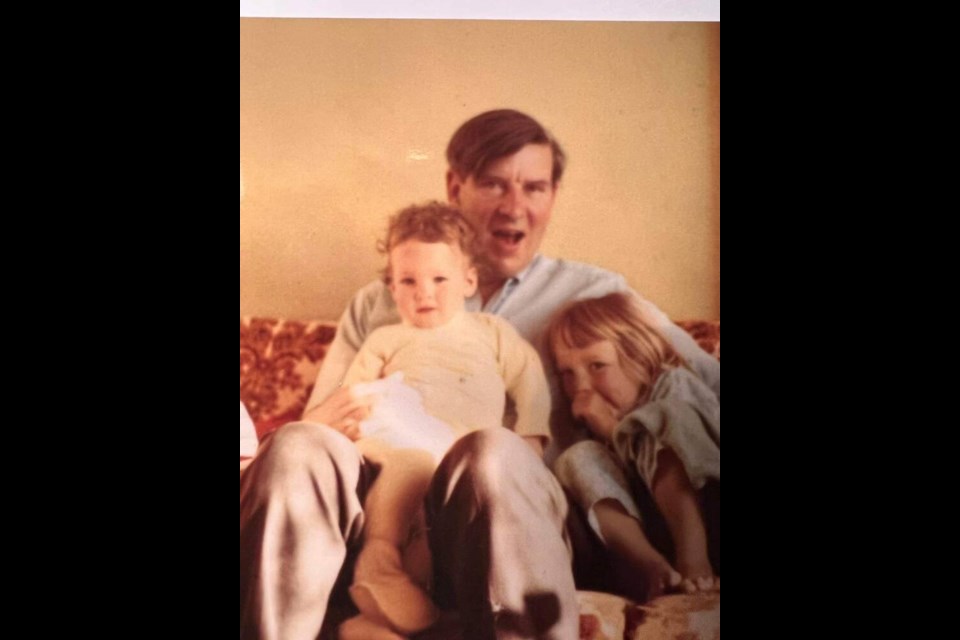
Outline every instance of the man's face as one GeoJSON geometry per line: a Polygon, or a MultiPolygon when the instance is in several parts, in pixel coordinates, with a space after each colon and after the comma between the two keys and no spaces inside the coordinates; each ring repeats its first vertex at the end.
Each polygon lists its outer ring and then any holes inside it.
{"type": "Polygon", "coordinates": [[[473,226],[477,234],[478,246],[478,257],[491,266],[496,277],[504,280],[514,276],[528,266],[538,251],[550,220],[557,186],[552,183],[553,155],[550,145],[528,144],[514,154],[495,160],[479,175],[461,178],[452,171],[448,173],[448,197],[451,204],[458,206],[464,216],[473,226]]]}
{"type": "Polygon", "coordinates": [[[421,328],[431,328],[445,325],[460,311],[464,309],[465,299],[473,295],[477,288],[476,270],[470,265],[458,246],[442,242],[428,243],[409,239],[390,250],[391,285],[390,289],[402,320],[406,324],[421,328]]]}

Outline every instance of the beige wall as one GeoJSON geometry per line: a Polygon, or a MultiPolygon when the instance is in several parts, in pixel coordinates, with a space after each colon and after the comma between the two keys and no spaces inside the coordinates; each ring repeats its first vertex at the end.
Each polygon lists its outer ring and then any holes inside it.
{"type": "Polygon", "coordinates": [[[382,262],[374,247],[389,214],[412,202],[444,197],[445,144],[458,125],[473,115],[490,108],[511,107],[531,113],[556,134],[571,158],[543,252],[595,264],[626,274],[631,285],[675,318],[720,318],[719,110],[719,25],[656,23],[266,20],[240,19],[240,314],[336,319],[354,291],[375,277],[382,262]]]}

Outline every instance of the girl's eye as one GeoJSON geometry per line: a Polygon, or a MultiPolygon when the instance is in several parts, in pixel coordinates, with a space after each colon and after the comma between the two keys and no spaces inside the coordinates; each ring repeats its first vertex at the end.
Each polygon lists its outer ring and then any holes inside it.
{"type": "Polygon", "coordinates": [[[405,278],[400,281],[402,285],[411,286],[414,284],[414,283],[413,279],[409,278],[405,278]]]}
{"type": "Polygon", "coordinates": [[[594,362],[590,364],[590,367],[592,371],[600,371],[604,369],[608,366],[606,363],[600,362],[594,362]]]}
{"type": "Polygon", "coordinates": [[[440,276],[434,278],[434,282],[438,284],[445,282],[449,279],[448,278],[440,276]]]}

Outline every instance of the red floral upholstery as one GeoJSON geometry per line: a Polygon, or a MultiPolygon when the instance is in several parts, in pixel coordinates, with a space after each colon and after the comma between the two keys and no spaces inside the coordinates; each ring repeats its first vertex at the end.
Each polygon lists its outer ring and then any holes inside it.
{"type": "Polygon", "coordinates": [[[258,435],[262,436],[288,422],[299,419],[328,348],[335,335],[336,325],[330,322],[305,322],[276,319],[240,318],[240,399],[246,406],[257,427],[258,435]]]}
{"type": "Polygon", "coordinates": [[[691,321],[678,321],[677,325],[687,331],[707,353],[711,354],[719,360],[720,358],[720,321],[706,321],[695,320],[691,321]]]}

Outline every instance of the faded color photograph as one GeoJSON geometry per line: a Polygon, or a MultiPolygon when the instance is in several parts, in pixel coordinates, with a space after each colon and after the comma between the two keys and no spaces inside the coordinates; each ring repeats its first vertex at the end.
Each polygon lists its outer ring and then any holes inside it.
{"type": "Polygon", "coordinates": [[[714,23],[528,22],[438,20],[240,19],[240,636],[283,639],[514,638],[586,639],[719,638],[720,617],[720,24],[714,23]]]}

